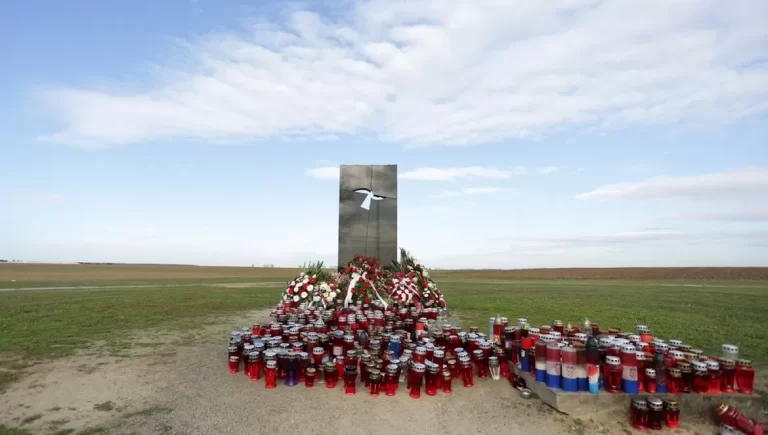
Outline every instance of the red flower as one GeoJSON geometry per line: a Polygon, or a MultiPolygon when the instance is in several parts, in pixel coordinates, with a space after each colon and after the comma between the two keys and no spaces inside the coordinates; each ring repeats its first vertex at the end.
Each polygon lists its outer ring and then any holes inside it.
{"type": "Polygon", "coordinates": [[[371,288],[371,283],[368,281],[365,282],[365,287],[367,288],[371,288]]]}
{"type": "Polygon", "coordinates": [[[305,291],[308,287],[308,284],[306,283],[302,285],[302,287],[305,291]]]}
{"type": "Polygon", "coordinates": [[[293,289],[290,289],[290,287],[287,291],[287,292],[289,295],[293,295],[294,293],[293,289]]]}
{"type": "Polygon", "coordinates": [[[367,304],[371,302],[371,299],[368,297],[367,297],[362,301],[367,304]]]}
{"type": "Polygon", "coordinates": [[[429,298],[430,301],[434,301],[436,299],[434,295],[430,295],[429,298]]]}
{"type": "Polygon", "coordinates": [[[422,284],[421,282],[422,287],[426,289],[427,288],[428,288],[429,283],[426,281],[422,281],[422,284]]]}
{"type": "Polygon", "coordinates": [[[347,274],[351,274],[352,273],[352,269],[351,267],[347,267],[345,270],[346,275],[347,274]]]}
{"type": "Polygon", "coordinates": [[[438,304],[441,308],[445,308],[445,301],[441,299],[438,304]]]}
{"type": "Polygon", "coordinates": [[[317,280],[315,277],[311,277],[313,278],[310,278],[309,282],[312,284],[314,284],[318,281],[317,280]]]}

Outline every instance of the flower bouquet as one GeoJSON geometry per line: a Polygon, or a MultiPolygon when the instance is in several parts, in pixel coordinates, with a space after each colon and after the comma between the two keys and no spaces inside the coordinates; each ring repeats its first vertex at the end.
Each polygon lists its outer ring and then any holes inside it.
{"type": "Polygon", "coordinates": [[[284,303],[294,308],[299,307],[304,307],[321,306],[326,307],[333,304],[337,295],[337,284],[331,275],[323,268],[323,262],[316,262],[308,265],[306,270],[302,272],[292,281],[288,283],[282,298],[284,303]]]}
{"type": "Polygon", "coordinates": [[[345,307],[360,302],[367,304],[374,300],[382,302],[385,306],[389,304],[387,297],[386,285],[389,280],[389,274],[379,262],[376,258],[363,256],[355,255],[353,259],[342,268],[339,279],[339,286],[343,291],[344,298],[342,302],[345,307]]]}
{"type": "Polygon", "coordinates": [[[387,286],[389,290],[388,294],[392,301],[400,305],[408,305],[420,303],[427,308],[435,308],[446,309],[445,299],[436,284],[430,277],[426,268],[422,265],[405,249],[401,248],[400,262],[392,262],[390,281],[387,286]]]}

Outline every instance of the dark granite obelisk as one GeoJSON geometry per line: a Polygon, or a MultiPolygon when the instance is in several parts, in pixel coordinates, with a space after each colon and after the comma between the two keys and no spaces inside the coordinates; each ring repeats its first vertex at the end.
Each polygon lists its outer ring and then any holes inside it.
{"type": "Polygon", "coordinates": [[[386,267],[397,258],[397,165],[340,165],[339,224],[338,267],[342,267],[357,254],[376,257],[386,267]]]}

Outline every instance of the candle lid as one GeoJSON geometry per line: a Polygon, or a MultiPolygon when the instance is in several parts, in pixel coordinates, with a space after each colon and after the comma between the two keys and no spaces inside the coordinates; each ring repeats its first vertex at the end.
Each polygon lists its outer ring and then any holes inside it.
{"type": "Polygon", "coordinates": [[[680,368],[670,368],[669,371],[670,376],[673,377],[677,378],[682,376],[682,372],[680,368]]]}
{"type": "Polygon", "coordinates": [[[560,332],[556,331],[550,331],[550,335],[556,339],[563,336],[562,335],[560,332]]]}
{"type": "Polygon", "coordinates": [[[316,369],[312,367],[308,367],[306,370],[306,374],[311,375],[317,374],[316,373],[316,369]]]}
{"type": "Polygon", "coordinates": [[[230,362],[238,362],[240,361],[240,357],[238,356],[230,356],[229,359],[230,362]]]}
{"type": "Polygon", "coordinates": [[[677,410],[679,406],[677,401],[672,399],[665,399],[664,404],[665,408],[669,410],[677,410]]]}
{"type": "Polygon", "coordinates": [[[691,349],[690,352],[697,356],[697,357],[704,354],[703,350],[699,349],[691,349]]]}
{"type": "Polygon", "coordinates": [[[669,353],[672,358],[675,359],[684,359],[684,354],[682,351],[676,350],[671,350],[669,353]]]}
{"type": "Polygon", "coordinates": [[[620,363],[620,358],[615,356],[606,356],[606,363],[612,365],[619,365],[620,363]]]}
{"type": "Polygon", "coordinates": [[[659,408],[663,407],[663,401],[659,398],[655,397],[651,397],[647,399],[648,404],[653,408],[655,407],[659,407],[659,408]]]}
{"type": "Polygon", "coordinates": [[[278,367],[277,366],[277,361],[275,360],[268,360],[266,363],[266,368],[270,368],[270,369],[278,367]]]}
{"type": "Polygon", "coordinates": [[[734,368],[737,362],[731,359],[721,358],[720,362],[723,367],[732,368],[734,368]]]}
{"type": "Polygon", "coordinates": [[[711,360],[707,360],[706,363],[707,368],[710,370],[719,370],[719,363],[716,361],[711,360]]]}
{"type": "Polygon", "coordinates": [[[645,352],[641,351],[637,351],[635,352],[636,356],[636,360],[639,361],[646,361],[647,359],[645,355],[645,352]]]}
{"type": "Polygon", "coordinates": [[[444,350],[440,349],[435,349],[433,355],[436,358],[440,358],[444,357],[445,353],[444,350]]]}
{"type": "Polygon", "coordinates": [[[636,353],[636,350],[634,345],[630,344],[625,344],[621,346],[621,348],[622,352],[629,353],[636,353]]]}
{"type": "Polygon", "coordinates": [[[387,373],[392,374],[396,374],[399,369],[399,366],[396,364],[394,363],[386,365],[386,369],[387,373]]]}
{"type": "Polygon", "coordinates": [[[646,368],[645,371],[646,376],[653,377],[657,374],[656,373],[654,369],[650,368],[646,368]]]}
{"type": "Polygon", "coordinates": [[[706,371],[707,369],[707,365],[705,362],[699,361],[694,361],[692,364],[694,370],[699,371],[706,371]]]}
{"type": "Polygon", "coordinates": [[[669,345],[663,342],[654,343],[657,350],[668,351],[669,349],[669,345]]]}
{"type": "Polygon", "coordinates": [[[744,368],[749,368],[753,365],[752,364],[751,360],[742,359],[738,359],[740,360],[737,360],[737,365],[740,366],[744,368]]]}
{"type": "Polygon", "coordinates": [[[640,409],[647,409],[647,402],[645,399],[641,398],[634,398],[633,397],[632,402],[633,407],[640,409]]]}
{"type": "Polygon", "coordinates": [[[412,367],[415,372],[423,372],[427,369],[426,368],[425,364],[418,363],[414,363],[412,367]]]}
{"type": "Polygon", "coordinates": [[[670,339],[669,342],[670,345],[677,347],[681,346],[684,343],[680,340],[674,339],[670,339]]]}
{"type": "Polygon", "coordinates": [[[471,364],[471,361],[469,357],[465,356],[461,357],[460,356],[459,360],[462,365],[467,365],[471,364]]]}
{"type": "Polygon", "coordinates": [[[738,346],[731,344],[723,344],[722,347],[722,351],[725,352],[735,353],[738,352],[738,346]]]}
{"type": "Polygon", "coordinates": [[[260,352],[258,351],[252,351],[248,353],[248,358],[251,360],[257,360],[260,356],[260,352]]]}
{"type": "Polygon", "coordinates": [[[649,330],[648,326],[644,325],[636,325],[636,330],[639,332],[637,333],[646,332],[649,330]]]}

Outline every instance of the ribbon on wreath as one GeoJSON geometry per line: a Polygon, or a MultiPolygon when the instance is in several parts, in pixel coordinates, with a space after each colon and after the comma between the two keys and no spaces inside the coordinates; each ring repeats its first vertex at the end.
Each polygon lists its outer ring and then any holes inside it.
{"type": "Polygon", "coordinates": [[[344,307],[347,308],[352,298],[353,292],[357,284],[361,279],[365,282],[370,284],[370,287],[373,291],[376,297],[381,301],[385,308],[389,307],[386,302],[379,294],[373,282],[367,279],[366,274],[361,275],[357,273],[353,273],[349,285],[347,289],[346,296],[344,302],[344,307]]]}

